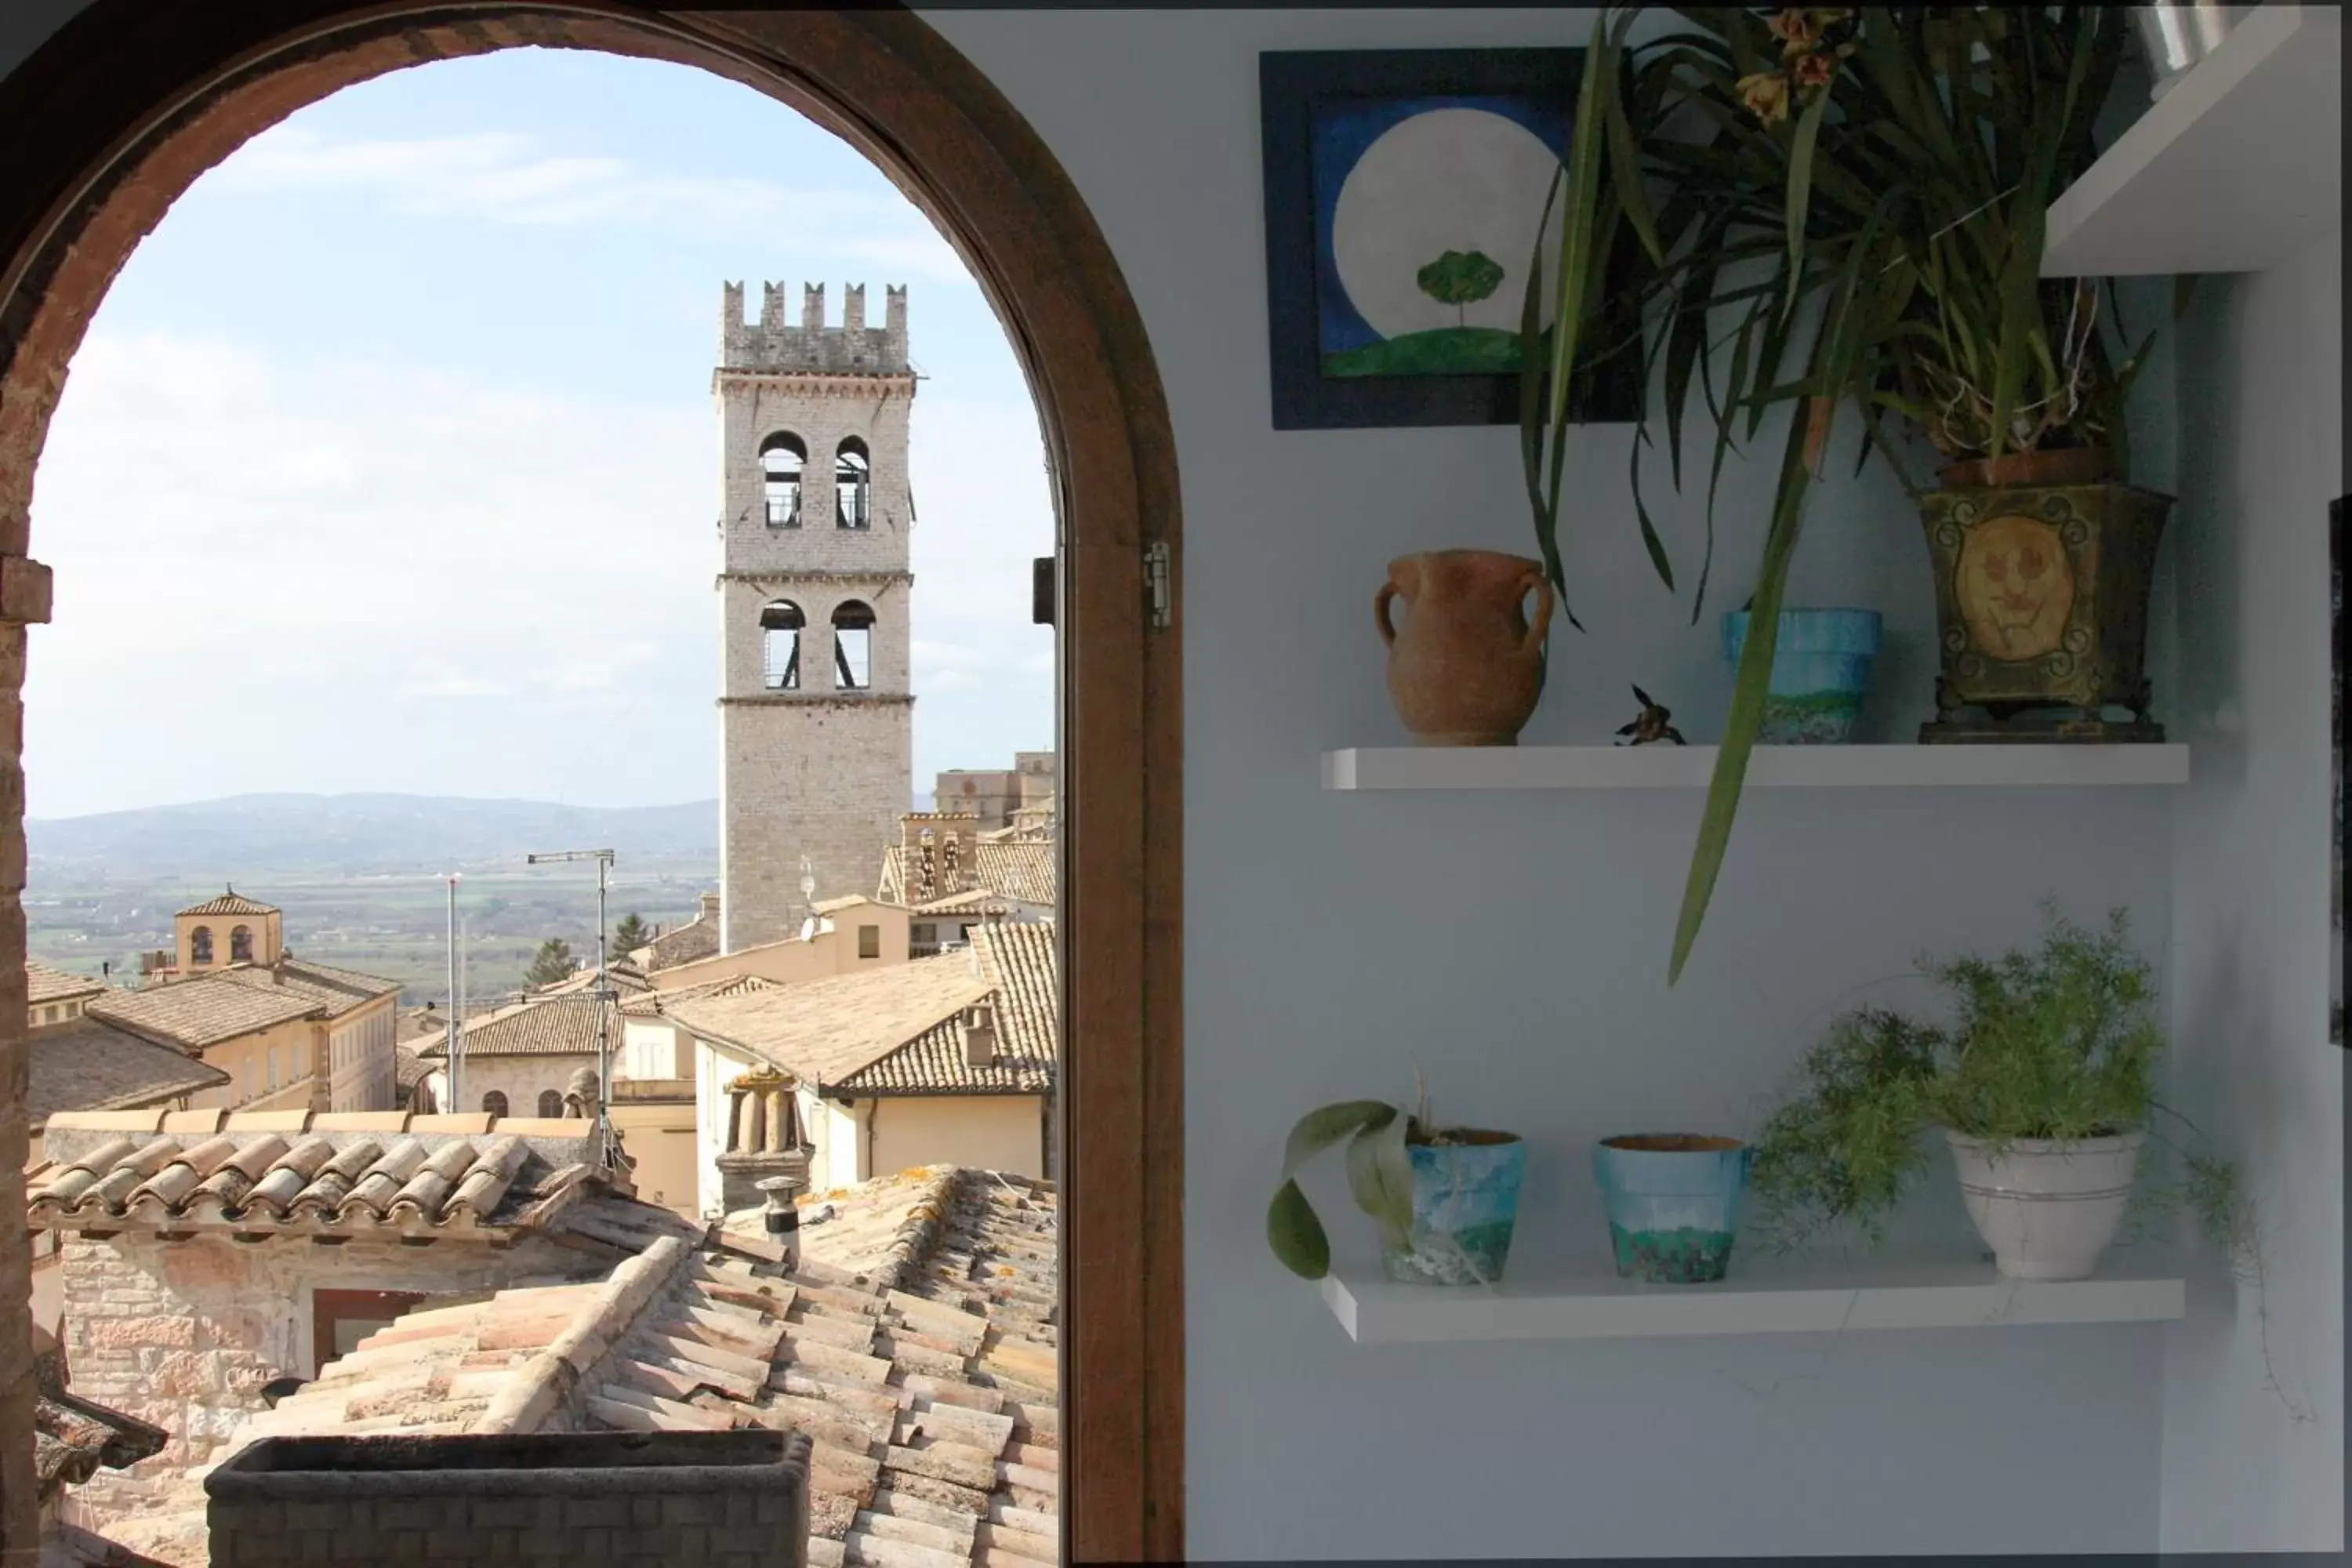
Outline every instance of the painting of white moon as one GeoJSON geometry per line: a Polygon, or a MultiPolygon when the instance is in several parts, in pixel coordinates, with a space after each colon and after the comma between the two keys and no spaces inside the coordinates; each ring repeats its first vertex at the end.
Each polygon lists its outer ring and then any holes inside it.
{"type": "MultiPolygon", "coordinates": [[[[1487,374],[1517,371],[1521,359],[1518,333],[1528,273],[1547,198],[1560,168],[1559,142],[1538,132],[1552,117],[1533,107],[1507,100],[1455,100],[1386,104],[1327,114],[1316,127],[1323,372],[1326,375],[1487,374]]],[[[1559,216],[1553,214],[1549,238],[1557,245],[1559,216]]]]}

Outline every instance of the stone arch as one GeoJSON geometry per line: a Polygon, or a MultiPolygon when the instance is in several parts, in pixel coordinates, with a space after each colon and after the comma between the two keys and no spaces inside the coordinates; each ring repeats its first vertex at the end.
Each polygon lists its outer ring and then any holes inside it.
{"type": "Polygon", "coordinates": [[[808,454],[805,441],[788,430],[775,430],[762,438],[758,449],[761,476],[764,521],[770,528],[796,528],[801,526],[805,470],[808,454]]]}
{"type": "Polygon", "coordinates": [[[213,962],[214,949],[213,932],[208,926],[197,925],[190,931],[190,956],[192,964],[208,964],[213,962]]]}
{"type": "Polygon", "coordinates": [[[865,690],[873,688],[872,655],[877,616],[870,605],[859,598],[847,598],[835,606],[829,617],[834,652],[834,689],[843,690],[865,690]]]}
{"type": "Polygon", "coordinates": [[[865,530],[871,528],[872,460],[866,442],[856,434],[843,436],[835,447],[834,475],[835,523],[840,529],[865,530]]]}
{"type": "Polygon", "coordinates": [[[491,1116],[503,1118],[509,1114],[508,1097],[503,1090],[492,1089],[483,1094],[481,1101],[481,1110],[491,1116]]]}
{"type": "Polygon", "coordinates": [[[563,1094],[555,1089],[547,1089],[541,1091],[537,1098],[536,1114],[541,1119],[559,1119],[564,1114],[563,1094]]]}
{"type": "Polygon", "coordinates": [[[253,959],[253,930],[249,925],[240,924],[234,927],[230,933],[230,962],[235,963],[250,963],[253,959]]]}
{"type": "Polygon", "coordinates": [[[763,605],[759,619],[761,637],[762,684],[767,690],[798,690],[802,684],[803,636],[807,626],[807,617],[798,605],[788,599],[776,598],[763,605]]]}
{"type": "MultiPolygon", "coordinates": [[[[1060,1114],[1088,1136],[1056,1140],[1063,1151],[1065,1555],[1100,1560],[1181,1560],[1183,1532],[1181,626],[1154,631],[1136,588],[1139,552],[1163,544],[1182,578],[1173,432],[1141,316],[1090,213],[1051,152],[993,85],[917,16],[891,8],[659,13],[612,0],[274,0],[267,5],[188,6],[181,0],[92,0],[8,76],[0,97],[0,1215],[22,1208],[25,1141],[22,708],[26,626],[48,619],[48,574],[30,557],[29,507],[36,465],[73,353],[110,283],[133,248],[198,175],[263,129],[342,88],[409,65],[515,47],[583,47],[698,66],[769,94],[840,136],[885,170],[951,241],[1003,323],[1037,405],[1059,525],[1057,605],[1069,674],[1063,697],[1063,929],[1086,932],[1064,963],[1064,1037],[1071,1041],[1060,1114]]],[[[32,1472],[33,1376],[23,1363],[0,1367],[0,1563],[30,1562],[39,1538],[32,1472]]],[[[30,1251],[21,1226],[0,1227],[0,1343],[26,1334],[30,1251]]]]}

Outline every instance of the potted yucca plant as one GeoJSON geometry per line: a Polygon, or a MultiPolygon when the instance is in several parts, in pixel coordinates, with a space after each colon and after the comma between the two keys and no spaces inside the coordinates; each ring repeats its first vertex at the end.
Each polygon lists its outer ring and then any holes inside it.
{"type": "MultiPolygon", "coordinates": [[[[1553,196],[1563,211],[1556,250],[1533,258],[1523,313],[1522,458],[1538,545],[1564,606],[1570,601],[1559,543],[1559,500],[1585,479],[1564,473],[1565,432],[1576,415],[1562,369],[1626,354],[1662,383],[1665,445],[1679,486],[1686,409],[1696,387],[1712,422],[1707,479],[1709,550],[1697,575],[1693,620],[1703,606],[1712,559],[1713,499],[1724,463],[1784,404],[1790,412],[1724,736],[1685,888],[1668,973],[1677,979],[1705,916],[1769,694],[1786,584],[1811,489],[1843,422],[1853,428],[1860,463],[1884,457],[1919,501],[1937,572],[1942,667],[1929,740],[2156,740],[2143,665],[2148,574],[2168,499],[2129,488],[2123,405],[2147,344],[2124,349],[2112,291],[2102,280],[2040,278],[2047,206],[2095,158],[2092,127],[2125,50],[2129,22],[2115,6],[1678,9],[1684,24],[1630,48],[1631,8],[1595,20],[1570,150],[1553,196]],[[1940,488],[1927,488],[1909,455],[1924,445],[1938,454],[1940,488]]],[[[1654,440],[1645,416],[1636,440],[1636,519],[1658,575],[1673,589],[1675,571],[1638,491],[1638,452],[1654,440]]]]}

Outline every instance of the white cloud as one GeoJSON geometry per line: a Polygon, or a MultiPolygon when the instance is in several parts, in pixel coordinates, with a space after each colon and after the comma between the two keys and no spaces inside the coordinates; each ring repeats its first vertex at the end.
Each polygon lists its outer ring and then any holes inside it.
{"type": "MultiPolygon", "coordinates": [[[[27,700],[35,815],[51,816],[256,789],[374,789],[592,800],[698,798],[716,793],[717,544],[711,523],[716,436],[709,410],[691,398],[615,405],[331,356],[295,368],[217,338],[110,332],[100,324],[79,353],[36,480],[34,547],[58,572],[55,623],[34,633],[27,700]]],[[[1051,636],[1029,623],[1026,560],[1053,547],[1034,418],[1025,407],[929,396],[919,402],[914,462],[923,517],[914,541],[919,779],[944,766],[996,766],[1013,747],[1050,743],[1051,636]]]]}
{"type": "Polygon", "coordinates": [[[793,236],[795,254],[858,260],[908,277],[963,283],[970,275],[945,239],[903,198],[877,194],[797,190],[768,181],[692,176],[650,171],[619,158],[562,155],[547,151],[535,137],[504,132],[403,139],[337,140],[289,121],[254,137],[207,177],[207,190],[234,197],[367,194],[400,212],[419,216],[543,226],[665,225],[709,235],[793,236]]]}

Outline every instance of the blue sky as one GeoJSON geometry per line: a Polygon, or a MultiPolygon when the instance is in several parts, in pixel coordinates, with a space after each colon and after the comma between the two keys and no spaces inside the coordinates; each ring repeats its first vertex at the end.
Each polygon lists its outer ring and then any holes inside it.
{"type": "Polygon", "coordinates": [[[1052,742],[1051,635],[1028,624],[1027,562],[1052,550],[1052,517],[1034,406],[1003,331],[947,243],[879,172],[831,135],[754,91],[680,66],[526,49],[420,67],[345,90],[256,139],[195,184],[125,267],[79,353],[35,483],[34,548],[58,573],[55,622],[33,632],[26,702],[29,814],[43,818],[258,790],[400,791],[626,805],[704,798],[717,794],[717,424],[709,394],[723,279],[784,282],[824,281],[835,321],[844,282],[908,286],[912,354],[924,375],[914,419],[916,786],[944,767],[991,767],[1052,742]]]}

